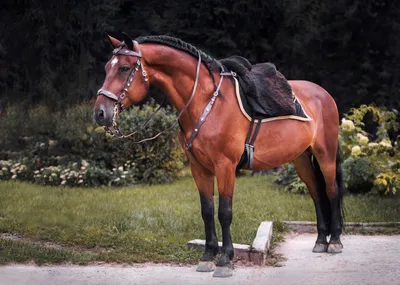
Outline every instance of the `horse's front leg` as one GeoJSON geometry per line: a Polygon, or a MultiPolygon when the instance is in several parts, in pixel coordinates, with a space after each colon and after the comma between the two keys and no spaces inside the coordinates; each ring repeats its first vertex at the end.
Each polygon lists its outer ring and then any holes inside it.
{"type": "Polygon", "coordinates": [[[201,204],[201,212],[204,223],[206,240],[205,249],[203,256],[201,258],[196,270],[199,272],[207,272],[214,271],[215,267],[214,261],[216,256],[218,252],[218,240],[216,234],[214,218],[214,174],[213,174],[199,165],[195,162],[191,163],[191,168],[193,176],[199,191],[201,204]]]}
{"type": "Polygon", "coordinates": [[[218,219],[222,228],[222,236],[223,244],[220,257],[216,265],[216,269],[213,275],[215,277],[227,277],[232,276],[233,270],[232,262],[234,255],[234,250],[231,238],[230,227],[232,220],[232,204],[235,180],[235,165],[231,161],[227,160],[226,161],[220,162],[216,164],[216,172],[219,195],[218,219]]]}

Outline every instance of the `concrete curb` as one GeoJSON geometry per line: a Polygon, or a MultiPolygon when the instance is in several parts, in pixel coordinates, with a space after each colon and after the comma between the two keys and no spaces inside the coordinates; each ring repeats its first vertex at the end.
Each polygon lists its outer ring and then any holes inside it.
{"type": "MultiPolygon", "coordinates": [[[[272,235],[273,231],[273,223],[270,221],[263,221],[258,228],[256,236],[253,242],[252,246],[248,245],[240,244],[233,244],[235,254],[236,258],[243,260],[250,261],[257,265],[265,266],[266,259],[271,242],[272,235]]],[[[195,248],[200,249],[204,249],[205,245],[205,240],[194,239],[188,242],[188,247],[191,249],[195,248]]],[[[219,241],[219,247],[222,247],[222,243],[219,241]]]]}
{"type": "MultiPolygon", "coordinates": [[[[349,222],[345,222],[345,231],[359,231],[363,230],[372,231],[379,231],[396,228],[400,228],[400,222],[375,222],[369,223],[349,222]]],[[[290,221],[285,221],[284,223],[290,230],[295,231],[299,233],[317,233],[316,222],[312,222],[290,221]]]]}
{"type": "MultiPolygon", "coordinates": [[[[273,221],[263,221],[258,228],[257,233],[252,245],[240,244],[233,244],[235,254],[235,258],[242,260],[254,262],[252,263],[263,266],[266,262],[266,258],[271,244],[273,229],[273,221]]],[[[368,223],[346,222],[344,227],[348,231],[355,231],[355,232],[363,230],[372,231],[380,231],[390,229],[400,229],[400,222],[392,222],[386,223],[382,222],[368,223]]],[[[286,221],[283,223],[292,231],[300,233],[317,233],[316,222],[286,221]]],[[[205,240],[196,239],[188,242],[188,247],[191,249],[195,248],[198,249],[204,249],[205,245],[205,240]]],[[[222,248],[222,243],[219,241],[219,247],[222,248]]]]}

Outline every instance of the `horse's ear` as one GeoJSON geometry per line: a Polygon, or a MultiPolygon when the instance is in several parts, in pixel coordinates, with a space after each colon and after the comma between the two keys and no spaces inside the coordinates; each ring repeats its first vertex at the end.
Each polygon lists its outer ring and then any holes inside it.
{"type": "Polygon", "coordinates": [[[121,41],[111,36],[106,33],[106,35],[112,47],[115,48],[121,43],[121,41]]]}
{"type": "Polygon", "coordinates": [[[124,43],[127,45],[128,49],[133,50],[134,48],[132,39],[125,33],[123,32],[122,34],[124,43]]]}

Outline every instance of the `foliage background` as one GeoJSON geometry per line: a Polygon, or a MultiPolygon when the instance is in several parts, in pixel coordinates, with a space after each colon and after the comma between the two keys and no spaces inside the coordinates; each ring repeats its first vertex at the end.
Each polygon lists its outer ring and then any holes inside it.
{"type": "Polygon", "coordinates": [[[289,79],[306,79],[321,85],[335,98],[341,112],[346,112],[352,107],[373,102],[391,108],[399,108],[400,40],[400,2],[393,0],[306,0],[302,1],[276,0],[263,1],[259,0],[206,0],[202,1],[188,0],[143,1],[111,0],[60,1],[44,0],[4,0],[0,12],[0,28],[2,35],[0,39],[0,105],[10,102],[18,102],[26,108],[33,104],[43,103],[52,108],[60,108],[66,104],[76,103],[93,98],[104,77],[103,67],[111,51],[103,33],[108,32],[116,35],[123,30],[133,37],[153,34],[165,34],[182,38],[218,58],[236,54],[247,57],[252,63],[268,61],[274,62],[282,73],[289,79]]]}
{"type": "MultiPolygon", "coordinates": [[[[67,183],[78,183],[84,175],[86,185],[109,184],[123,176],[130,176],[132,181],[167,182],[182,165],[181,152],[177,151],[173,133],[169,134],[154,146],[137,146],[107,143],[104,135],[95,132],[89,109],[85,102],[93,100],[104,78],[104,65],[110,55],[111,50],[105,37],[105,31],[117,37],[123,30],[133,37],[148,35],[164,34],[181,38],[217,58],[221,58],[236,54],[246,57],[253,63],[272,61],[288,79],[305,79],[323,86],[335,99],[342,117],[352,108],[371,103],[391,109],[400,107],[400,2],[392,0],[306,0],[302,1],[276,0],[263,1],[259,0],[203,0],[149,0],[145,1],[111,0],[60,1],[42,0],[4,0],[0,13],[0,118],[5,105],[8,113],[1,120],[0,141],[3,178],[17,175],[18,179],[35,180],[41,183],[62,183],[66,169],[73,171],[73,179],[67,183]],[[154,157],[154,148],[162,148],[160,153],[169,155],[164,165],[154,157]],[[127,164],[136,163],[129,175],[118,168],[127,164]],[[125,152],[131,152],[133,157],[126,159],[120,157],[118,147],[125,152]],[[39,158],[41,163],[29,166],[33,160],[39,158]],[[156,166],[149,164],[151,159],[157,160],[156,166]],[[39,171],[39,177],[34,177],[34,171],[39,171]],[[80,173],[82,165],[86,173],[80,173]]],[[[359,178],[370,180],[369,185],[385,180],[392,181],[394,176],[380,176],[382,172],[370,171],[364,159],[371,154],[380,157],[363,146],[360,154],[348,163],[348,170],[362,168],[374,173],[359,178]]],[[[345,156],[350,158],[353,147],[358,147],[359,129],[342,137],[345,156]]],[[[121,124],[127,127],[139,126],[144,117],[129,114],[121,124]]],[[[289,185],[294,191],[304,192],[304,185],[297,180],[289,185]]],[[[288,167],[288,177],[282,176],[283,181],[293,181],[294,168],[288,167]]],[[[174,114],[168,112],[161,122],[171,122],[174,114]]],[[[156,90],[150,90],[156,101],[162,95],[156,90]]],[[[141,114],[145,114],[152,107],[145,106],[141,114]]]]}

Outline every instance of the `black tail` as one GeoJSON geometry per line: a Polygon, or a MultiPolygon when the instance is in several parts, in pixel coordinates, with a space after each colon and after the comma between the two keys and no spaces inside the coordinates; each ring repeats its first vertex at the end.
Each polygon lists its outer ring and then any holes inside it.
{"type": "Polygon", "coordinates": [[[344,221],[345,213],[343,205],[343,198],[345,194],[346,191],[343,176],[343,172],[341,163],[342,163],[341,159],[340,148],[340,144],[338,143],[336,158],[336,182],[339,194],[339,204],[340,210],[342,214],[342,218],[341,222],[343,230],[344,228],[344,221]]]}

